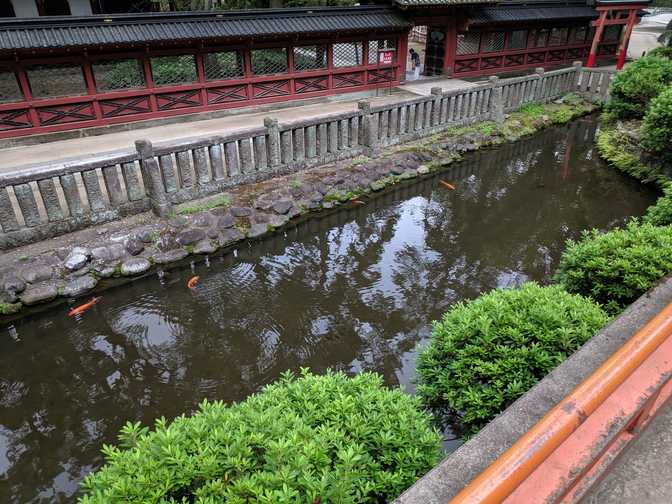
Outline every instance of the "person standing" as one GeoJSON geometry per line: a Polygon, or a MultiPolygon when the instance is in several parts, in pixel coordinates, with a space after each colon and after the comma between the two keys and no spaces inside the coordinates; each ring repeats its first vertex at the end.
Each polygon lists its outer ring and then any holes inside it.
{"type": "Polygon", "coordinates": [[[420,75],[420,69],[421,65],[420,60],[420,55],[412,47],[409,51],[411,60],[411,65],[413,72],[413,80],[419,79],[420,75]]]}

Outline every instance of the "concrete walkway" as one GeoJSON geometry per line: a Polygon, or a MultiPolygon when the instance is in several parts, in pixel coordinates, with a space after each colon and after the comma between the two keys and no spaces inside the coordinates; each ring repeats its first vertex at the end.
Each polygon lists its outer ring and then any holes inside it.
{"type": "MultiPolygon", "coordinates": [[[[126,131],[121,131],[92,136],[41,143],[36,145],[12,147],[0,150],[0,173],[11,171],[17,168],[40,164],[52,163],[85,156],[95,156],[105,152],[133,149],[136,139],[148,139],[154,142],[170,141],[175,139],[228,133],[243,128],[263,126],[264,117],[274,117],[283,122],[309,118],[329,114],[356,110],[360,95],[355,98],[337,101],[325,99],[322,103],[292,107],[285,107],[258,112],[230,115],[218,118],[160,125],[126,131]]],[[[394,94],[388,95],[386,90],[380,90],[381,96],[366,98],[373,103],[380,104],[395,102],[415,96],[410,91],[396,89],[394,94]]]]}
{"type": "Polygon", "coordinates": [[[602,481],[582,500],[582,504],[628,504],[632,503],[651,504],[672,504],[672,404],[669,403],[661,409],[645,431],[641,435],[616,462],[602,481]]]}

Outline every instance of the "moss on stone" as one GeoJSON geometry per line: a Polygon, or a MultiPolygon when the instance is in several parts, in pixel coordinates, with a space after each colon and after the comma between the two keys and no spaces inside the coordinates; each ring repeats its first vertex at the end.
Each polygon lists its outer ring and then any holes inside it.
{"type": "Polygon", "coordinates": [[[20,301],[16,303],[0,303],[0,315],[12,315],[17,313],[21,310],[23,305],[20,301]]]}

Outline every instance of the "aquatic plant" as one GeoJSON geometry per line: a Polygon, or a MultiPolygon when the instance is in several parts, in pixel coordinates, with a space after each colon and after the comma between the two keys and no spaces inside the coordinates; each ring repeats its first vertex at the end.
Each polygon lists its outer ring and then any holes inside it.
{"type": "Polygon", "coordinates": [[[601,307],[585,297],[569,294],[558,285],[542,286],[535,283],[526,283],[519,288],[494,290],[470,301],[456,303],[433,327],[431,342],[420,353],[418,363],[418,393],[425,404],[442,414],[457,415],[462,428],[469,434],[475,433],[522,395],[590,338],[608,321],[608,317],[601,307]]]}
{"type": "Polygon", "coordinates": [[[672,226],[658,226],[633,220],[624,228],[602,233],[597,230],[585,231],[581,240],[577,241],[569,240],[554,279],[568,291],[590,297],[605,307],[610,314],[617,314],[643,294],[664,276],[672,272],[672,226]]]}
{"type": "Polygon", "coordinates": [[[317,376],[303,369],[300,378],[289,373],[241,403],[228,406],[220,402],[203,401],[195,415],[178,417],[170,424],[164,419],[157,420],[153,432],[137,423],[129,423],[120,431],[120,447],[105,445],[103,451],[107,462],[100,470],[86,477],[82,484],[84,495],[80,500],[81,504],[182,502],[277,503],[292,502],[377,503],[392,500],[438,461],[440,453],[440,436],[431,426],[431,417],[419,407],[419,401],[401,390],[384,388],[381,376],[366,372],[351,378],[340,372],[317,376]]]}

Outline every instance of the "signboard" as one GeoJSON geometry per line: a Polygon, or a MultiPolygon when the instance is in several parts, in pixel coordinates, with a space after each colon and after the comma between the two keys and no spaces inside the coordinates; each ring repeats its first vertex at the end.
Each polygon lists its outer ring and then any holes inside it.
{"type": "Polygon", "coordinates": [[[393,63],[394,55],[394,50],[386,49],[381,49],[383,50],[379,50],[379,58],[378,60],[380,64],[391,64],[393,63]]]}

